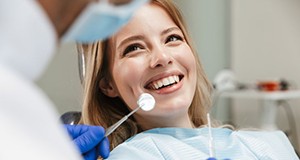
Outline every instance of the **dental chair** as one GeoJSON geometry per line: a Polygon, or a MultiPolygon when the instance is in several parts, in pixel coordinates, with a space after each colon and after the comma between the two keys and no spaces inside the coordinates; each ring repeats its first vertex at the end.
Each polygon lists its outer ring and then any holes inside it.
{"type": "Polygon", "coordinates": [[[81,116],[81,112],[77,111],[69,111],[71,112],[67,112],[63,114],[60,118],[61,122],[64,124],[69,124],[71,125],[78,124],[80,120],[81,116]]]}

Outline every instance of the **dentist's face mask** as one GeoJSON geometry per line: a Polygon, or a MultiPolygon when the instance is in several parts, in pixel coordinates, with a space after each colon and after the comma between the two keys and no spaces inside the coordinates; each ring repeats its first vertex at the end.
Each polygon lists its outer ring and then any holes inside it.
{"type": "Polygon", "coordinates": [[[95,2],[90,4],[86,8],[81,14],[75,21],[71,27],[63,37],[62,41],[74,41],[82,43],[89,43],[104,39],[110,36],[119,30],[122,26],[126,24],[137,9],[149,0],[132,0],[130,3],[121,5],[115,6],[107,1],[109,0],[100,0],[99,2],[95,2]]]}

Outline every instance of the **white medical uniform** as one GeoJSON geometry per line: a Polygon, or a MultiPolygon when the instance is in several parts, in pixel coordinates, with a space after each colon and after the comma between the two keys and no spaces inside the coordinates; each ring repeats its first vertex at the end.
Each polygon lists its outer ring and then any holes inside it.
{"type": "MultiPolygon", "coordinates": [[[[154,129],[138,134],[119,145],[111,152],[109,160],[116,160],[120,159],[129,160],[205,160],[209,157],[209,132],[208,128],[191,129],[179,128],[157,128],[159,129],[154,129]]],[[[297,160],[299,159],[286,136],[280,131],[269,132],[263,131],[234,131],[224,128],[213,128],[212,131],[215,156],[218,160],[277,160],[297,160]]]]}
{"type": "Polygon", "coordinates": [[[0,0],[0,160],[79,160],[81,157],[66,132],[59,123],[59,117],[55,110],[55,108],[44,93],[36,86],[34,82],[42,73],[51,59],[55,50],[57,44],[56,35],[53,27],[43,11],[35,0],[0,0]]]}

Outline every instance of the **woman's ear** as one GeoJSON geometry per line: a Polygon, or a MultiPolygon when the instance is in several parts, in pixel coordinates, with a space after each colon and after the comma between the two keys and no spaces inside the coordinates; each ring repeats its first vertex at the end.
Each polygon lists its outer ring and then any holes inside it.
{"type": "Polygon", "coordinates": [[[99,87],[104,94],[109,97],[117,97],[118,95],[118,93],[111,83],[109,82],[108,81],[106,78],[101,78],[100,82],[99,83],[99,87]]]}

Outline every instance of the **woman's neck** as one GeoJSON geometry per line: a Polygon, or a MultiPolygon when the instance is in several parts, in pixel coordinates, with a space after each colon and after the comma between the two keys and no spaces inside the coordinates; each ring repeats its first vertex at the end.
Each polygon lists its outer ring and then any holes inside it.
{"type": "Polygon", "coordinates": [[[134,116],[136,120],[143,130],[147,130],[155,128],[175,127],[184,128],[195,128],[188,115],[187,113],[186,115],[180,116],[174,116],[174,115],[167,117],[163,116],[165,117],[151,116],[153,117],[146,116],[148,117],[143,117],[139,115],[134,115],[134,116]]]}

